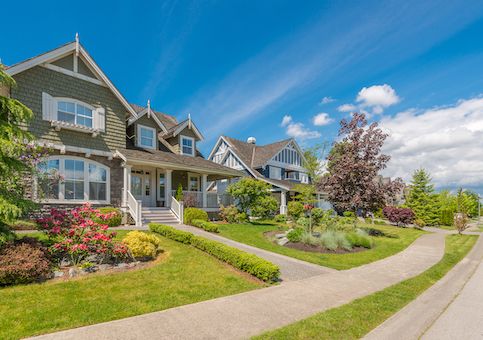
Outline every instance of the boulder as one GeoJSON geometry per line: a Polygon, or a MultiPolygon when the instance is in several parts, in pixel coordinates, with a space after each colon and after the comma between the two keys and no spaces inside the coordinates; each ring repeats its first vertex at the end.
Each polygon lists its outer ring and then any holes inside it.
{"type": "Polygon", "coordinates": [[[289,242],[288,238],[284,237],[279,239],[278,238],[277,243],[278,245],[283,246],[287,243],[289,242]]]}
{"type": "Polygon", "coordinates": [[[54,271],[53,275],[55,279],[56,278],[65,276],[64,275],[64,272],[60,271],[54,271]]]}

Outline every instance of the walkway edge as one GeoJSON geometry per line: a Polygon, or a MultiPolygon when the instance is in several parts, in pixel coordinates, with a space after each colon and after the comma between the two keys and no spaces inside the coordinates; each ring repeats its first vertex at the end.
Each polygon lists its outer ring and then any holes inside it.
{"type": "Polygon", "coordinates": [[[447,274],[410,303],[365,336],[363,339],[371,340],[380,339],[419,339],[432,325],[440,316],[458,295],[475,272],[483,257],[483,238],[479,237],[476,243],[470,253],[452,268],[447,274]]]}

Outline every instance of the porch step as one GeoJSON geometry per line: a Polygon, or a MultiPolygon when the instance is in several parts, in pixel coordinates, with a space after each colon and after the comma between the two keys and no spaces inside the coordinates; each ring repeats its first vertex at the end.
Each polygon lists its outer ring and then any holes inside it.
{"type": "Polygon", "coordinates": [[[169,208],[161,207],[147,207],[142,209],[142,214],[144,225],[152,222],[157,223],[165,224],[170,223],[178,223],[179,221],[169,208]]]}

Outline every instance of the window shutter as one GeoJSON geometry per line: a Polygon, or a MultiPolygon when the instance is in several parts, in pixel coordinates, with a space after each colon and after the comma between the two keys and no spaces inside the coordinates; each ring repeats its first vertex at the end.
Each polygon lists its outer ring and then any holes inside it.
{"type": "Polygon", "coordinates": [[[95,111],[95,120],[94,118],[95,123],[94,125],[96,129],[101,131],[104,132],[105,132],[105,109],[103,108],[97,108],[95,111]]]}
{"type": "Polygon", "coordinates": [[[42,92],[42,119],[47,121],[56,120],[56,116],[55,101],[53,97],[48,94],[44,92],[42,92]]]}

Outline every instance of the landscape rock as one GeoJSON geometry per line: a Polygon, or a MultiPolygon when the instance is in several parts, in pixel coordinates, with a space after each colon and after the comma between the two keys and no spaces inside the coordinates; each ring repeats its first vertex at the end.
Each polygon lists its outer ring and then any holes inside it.
{"type": "Polygon", "coordinates": [[[126,263],[122,263],[124,262],[117,264],[117,267],[120,268],[127,268],[128,266],[128,264],[126,263]]]}
{"type": "Polygon", "coordinates": [[[289,242],[288,238],[284,237],[282,238],[277,240],[277,244],[281,246],[283,246],[287,243],[289,242]]]}
{"type": "Polygon", "coordinates": [[[98,270],[100,271],[104,271],[111,268],[112,266],[108,264],[102,264],[98,265],[98,270]]]}
{"type": "Polygon", "coordinates": [[[70,268],[68,272],[69,276],[69,277],[73,278],[71,277],[75,277],[79,275],[79,273],[78,269],[74,268],[70,268]]]}
{"type": "Polygon", "coordinates": [[[284,238],[286,235],[286,233],[280,233],[282,234],[277,234],[274,236],[278,239],[284,238]]]}
{"type": "Polygon", "coordinates": [[[62,277],[64,276],[64,272],[60,271],[54,271],[53,276],[54,274],[54,278],[62,277]]]}

